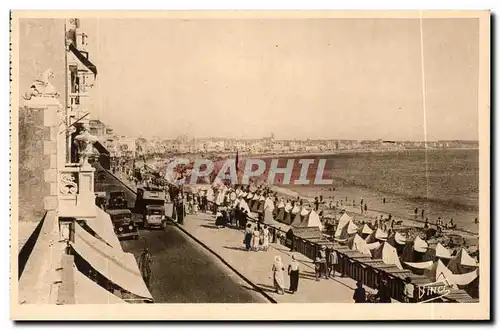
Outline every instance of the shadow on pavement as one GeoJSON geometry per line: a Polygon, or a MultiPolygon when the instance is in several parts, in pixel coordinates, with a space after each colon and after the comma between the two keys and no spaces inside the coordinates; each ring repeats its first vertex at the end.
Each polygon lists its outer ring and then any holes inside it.
{"type": "Polygon", "coordinates": [[[217,226],[213,225],[203,225],[205,224],[201,225],[201,227],[212,229],[219,229],[217,226]]]}
{"type": "Polygon", "coordinates": [[[241,251],[248,252],[250,251],[247,251],[245,247],[238,247],[224,246],[224,248],[232,250],[241,251]]]}

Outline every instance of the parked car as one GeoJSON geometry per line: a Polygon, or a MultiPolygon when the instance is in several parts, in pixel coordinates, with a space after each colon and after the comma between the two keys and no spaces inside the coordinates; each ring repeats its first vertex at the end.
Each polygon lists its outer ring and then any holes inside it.
{"type": "Polygon", "coordinates": [[[126,209],[115,209],[111,210],[106,211],[110,216],[113,224],[115,233],[119,239],[124,238],[132,237],[134,239],[138,239],[139,234],[138,229],[136,225],[132,219],[132,214],[130,210],[126,209]]]}
{"type": "Polygon", "coordinates": [[[121,191],[112,191],[114,192],[110,192],[110,195],[108,204],[107,208],[110,209],[127,209],[128,205],[127,201],[125,197],[125,192],[121,191]]]}

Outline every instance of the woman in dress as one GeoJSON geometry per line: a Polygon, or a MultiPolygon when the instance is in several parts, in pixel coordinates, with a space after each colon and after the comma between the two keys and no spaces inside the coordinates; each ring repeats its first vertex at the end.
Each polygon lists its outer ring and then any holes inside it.
{"type": "Polygon", "coordinates": [[[258,226],[256,226],[253,228],[252,245],[252,250],[256,252],[259,251],[260,232],[258,226]]]}
{"type": "Polygon", "coordinates": [[[290,279],[290,286],[289,290],[292,294],[296,292],[298,290],[299,274],[299,264],[296,259],[295,255],[292,254],[292,261],[290,265],[288,267],[288,272],[290,279]]]}
{"type": "Polygon", "coordinates": [[[276,289],[276,292],[282,295],[284,294],[284,281],[283,274],[284,268],[281,259],[281,257],[277,256],[275,256],[275,261],[272,268],[274,288],[276,289]]]}
{"type": "Polygon", "coordinates": [[[269,230],[266,225],[264,225],[262,231],[262,247],[264,251],[267,251],[269,246],[269,230]]]}

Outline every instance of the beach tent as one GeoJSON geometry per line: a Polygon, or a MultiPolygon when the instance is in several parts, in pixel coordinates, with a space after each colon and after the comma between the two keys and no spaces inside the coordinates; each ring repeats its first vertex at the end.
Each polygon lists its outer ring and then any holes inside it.
{"type": "Polygon", "coordinates": [[[361,236],[368,235],[372,234],[373,232],[373,231],[368,224],[364,224],[362,228],[360,229],[359,233],[361,236]]]}
{"type": "Polygon", "coordinates": [[[340,232],[344,226],[345,226],[350,222],[353,220],[347,213],[343,213],[340,217],[338,221],[338,224],[337,229],[340,235],[340,232]]]}
{"type": "Polygon", "coordinates": [[[292,206],[290,202],[287,202],[284,209],[284,216],[283,223],[287,225],[291,225],[291,224],[293,220],[291,212],[292,210],[292,206]]]}
{"type": "Polygon", "coordinates": [[[346,242],[348,237],[348,230],[347,230],[350,223],[352,223],[352,219],[347,213],[343,213],[340,218],[339,218],[337,227],[335,232],[334,237],[337,241],[344,242],[346,242]]]}
{"type": "Polygon", "coordinates": [[[283,201],[282,200],[278,203],[276,213],[276,220],[279,222],[283,222],[285,215],[285,205],[283,201]]]}
{"type": "Polygon", "coordinates": [[[437,258],[446,259],[452,259],[451,252],[440,243],[438,242],[435,248],[435,255],[437,258]]]}
{"type": "Polygon", "coordinates": [[[265,209],[265,205],[266,199],[264,196],[260,196],[257,206],[257,212],[259,213],[263,213],[265,209]]]}
{"type": "Polygon", "coordinates": [[[468,273],[462,274],[453,274],[444,264],[441,260],[437,260],[437,261],[433,263],[431,267],[430,267],[424,271],[424,275],[432,281],[436,282],[441,280],[445,280],[452,286],[456,288],[462,288],[466,287],[474,281],[478,276],[477,270],[468,273]]]}
{"type": "Polygon", "coordinates": [[[427,252],[428,246],[428,244],[418,236],[416,236],[413,247],[414,251],[421,253],[423,253],[427,252]]]}
{"type": "Polygon", "coordinates": [[[306,216],[308,215],[309,211],[304,207],[302,207],[302,209],[294,215],[293,221],[291,225],[291,226],[298,227],[302,227],[301,225],[306,216]]]}
{"type": "Polygon", "coordinates": [[[404,264],[405,268],[409,269],[415,274],[419,275],[423,275],[425,270],[430,268],[435,263],[432,261],[426,261],[422,262],[404,262],[404,264]]]}
{"type": "Polygon", "coordinates": [[[479,266],[475,259],[470,256],[464,248],[461,248],[455,256],[448,262],[448,267],[452,273],[457,274],[463,274],[468,273],[474,270],[479,266]]]}
{"type": "Polygon", "coordinates": [[[365,239],[368,244],[373,243],[379,241],[386,241],[388,236],[387,233],[386,233],[379,228],[377,228],[375,232],[373,232],[365,238],[365,239]]]}
{"type": "Polygon", "coordinates": [[[356,234],[358,232],[358,228],[354,223],[353,221],[350,221],[347,226],[347,234],[350,235],[356,234]]]}
{"type": "Polygon", "coordinates": [[[428,248],[428,244],[419,237],[418,236],[412,241],[408,241],[404,247],[401,254],[401,260],[405,262],[409,262],[413,263],[416,262],[427,261],[425,257],[428,248]]]}
{"type": "Polygon", "coordinates": [[[387,242],[385,242],[380,245],[379,241],[368,245],[379,244],[379,247],[375,249],[372,249],[372,257],[375,259],[381,259],[385,264],[390,265],[394,265],[398,268],[402,270],[404,266],[402,266],[396,249],[392,245],[387,242]]]}
{"type": "Polygon", "coordinates": [[[400,233],[398,232],[394,232],[388,237],[387,242],[390,244],[397,250],[399,256],[402,253],[406,243],[406,237],[400,233]]]}
{"type": "Polygon", "coordinates": [[[319,231],[323,231],[323,225],[320,220],[319,216],[316,211],[312,210],[311,211],[307,216],[306,215],[300,226],[301,227],[317,227],[321,230],[319,231]]]}
{"type": "Polygon", "coordinates": [[[371,251],[376,249],[380,247],[380,243],[377,242],[372,244],[367,244],[363,238],[357,234],[354,235],[354,236],[348,239],[348,246],[351,250],[360,252],[361,253],[366,255],[371,256],[371,251]]]}
{"type": "Polygon", "coordinates": [[[374,237],[378,240],[384,241],[387,240],[388,234],[379,228],[377,228],[377,230],[375,232],[374,237]]]}

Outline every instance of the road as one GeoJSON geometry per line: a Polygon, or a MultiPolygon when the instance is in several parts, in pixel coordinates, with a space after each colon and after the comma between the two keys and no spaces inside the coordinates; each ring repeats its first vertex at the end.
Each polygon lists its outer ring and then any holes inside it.
{"type": "MultiPolygon", "coordinates": [[[[140,230],[140,238],[136,240],[121,241],[124,251],[133,253],[137,259],[146,246],[152,255],[154,261],[152,265],[153,278],[151,285],[151,293],[157,303],[264,303],[269,302],[262,295],[256,292],[236,274],[202,247],[185,235],[174,225],[169,225],[163,230],[140,230]]],[[[110,174],[106,173],[104,180],[95,180],[95,191],[125,191],[128,202],[130,208],[135,204],[135,195],[110,174]]]]}

